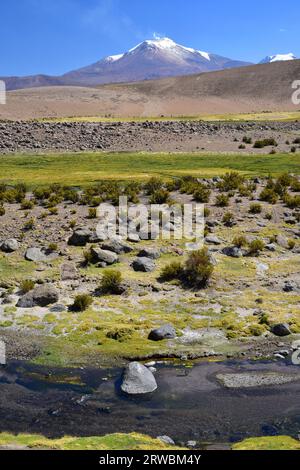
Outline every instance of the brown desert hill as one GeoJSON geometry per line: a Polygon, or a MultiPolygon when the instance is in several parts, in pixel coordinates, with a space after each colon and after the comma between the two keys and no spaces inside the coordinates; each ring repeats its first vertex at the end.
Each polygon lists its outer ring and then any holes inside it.
{"type": "Polygon", "coordinates": [[[268,111],[297,111],[300,107],[296,108],[291,99],[293,93],[292,84],[295,80],[300,80],[300,60],[286,62],[277,62],[270,64],[264,64],[201,74],[122,84],[104,85],[95,88],[81,87],[67,87],[55,86],[13,91],[8,93],[7,104],[0,106],[0,119],[19,119],[54,118],[92,116],[132,117],[169,116],[193,116],[205,114],[248,113],[268,111]]]}

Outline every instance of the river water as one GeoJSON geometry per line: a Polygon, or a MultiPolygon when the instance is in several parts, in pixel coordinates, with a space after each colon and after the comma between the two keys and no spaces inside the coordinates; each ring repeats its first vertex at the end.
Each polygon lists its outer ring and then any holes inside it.
{"type": "Polygon", "coordinates": [[[0,369],[0,432],[29,433],[39,433],[49,437],[59,437],[64,435],[79,436],[93,436],[119,432],[127,433],[135,431],[153,436],[168,435],[181,445],[192,439],[205,446],[210,444],[225,445],[253,436],[285,434],[296,437],[300,431],[300,380],[288,384],[264,387],[233,389],[225,388],[215,377],[220,373],[236,373],[264,371],[299,374],[299,367],[283,362],[244,362],[200,363],[191,368],[168,363],[158,365],[156,375],[158,390],[150,396],[142,398],[128,398],[121,394],[119,388],[122,375],[122,369],[57,369],[33,365],[25,362],[12,362],[0,369]]]}

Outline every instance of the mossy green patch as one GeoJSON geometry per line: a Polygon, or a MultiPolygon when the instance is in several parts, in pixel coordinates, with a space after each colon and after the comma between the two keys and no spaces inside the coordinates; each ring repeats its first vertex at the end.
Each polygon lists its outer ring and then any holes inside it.
{"type": "Polygon", "coordinates": [[[137,433],[127,434],[114,434],[101,437],[88,437],[82,438],[64,437],[60,439],[48,439],[40,435],[21,434],[16,436],[6,433],[2,433],[0,436],[0,447],[10,446],[23,447],[31,449],[67,450],[153,450],[179,450],[180,448],[174,446],[170,446],[165,444],[159,440],[143,435],[137,433]]]}
{"type": "Polygon", "coordinates": [[[300,450],[300,442],[290,437],[286,436],[275,436],[271,437],[267,437],[253,438],[247,439],[239,443],[233,445],[232,449],[238,451],[261,450],[265,450],[269,451],[276,450],[300,450]]]}

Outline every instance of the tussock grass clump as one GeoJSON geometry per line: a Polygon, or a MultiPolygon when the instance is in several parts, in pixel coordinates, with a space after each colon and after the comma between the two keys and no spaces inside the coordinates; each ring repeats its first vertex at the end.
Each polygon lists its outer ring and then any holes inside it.
{"type": "Polygon", "coordinates": [[[34,206],[34,202],[33,200],[25,199],[21,202],[21,210],[31,210],[34,206]]]}
{"type": "Polygon", "coordinates": [[[35,281],[34,281],[30,279],[25,279],[21,282],[20,287],[20,289],[23,294],[25,294],[29,292],[34,289],[35,285],[35,281]]]}
{"type": "Polygon", "coordinates": [[[265,138],[267,139],[258,140],[254,143],[253,148],[257,148],[258,149],[263,148],[268,146],[272,146],[277,147],[278,145],[278,144],[274,138],[265,138]]]}
{"type": "Polygon", "coordinates": [[[277,193],[272,189],[264,188],[260,195],[260,200],[266,202],[271,203],[269,204],[275,205],[278,201],[279,197],[277,193]]]}
{"type": "Polygon", "coordinates": [[[233,239],[233,245],[239,248],[241,248],[247,246],[247,240],[245,236],[241,235],[237,236],[233,239]]]}
{"type": "Polygon", "coordinates": [[[163,189],[159,189],[154,192],[153,193],[150,199],[150,204],[166,204],[170,202],[170,194],[167,190],[163,189]]]}
{"type": "Polygon", "coordinates": [[[215,203],[217,207],[227,207],[229,204],[229,200],[230,200],[229,196],[224,194],[221,194],[216,197],[216,203],[215,203]]]}
{"type": "Polygon", "coordinates": [[[264,242],[262,240],[256,239],[257,240],[253,240],[249,245],[249,249],[248,254],[251,256],[257,256],[264,250],[265,246],[264,242]]]}
{"type": "Polygon", "coordinates": [[[249,213],[252,214],[261,214],[262,212],[262,208],[261,204],[255,203],[254,203],[250,205],[249,213]]]}
{"type": "Polygon", "coordinates": [[[222,191],[227,192],[237,190],[244,183],[245,179],[240,173],[236,172],[229,172],[231,173],[226,173],[223,177],[221,182],[218,184],[218,188],[222,191]]]}
{"type": "Polygon", "coordinates": [[[162,281],[172,281],[181,278],[183,274],[184,270],[183,264],[182,263],[177,261],[174,261],[169,264],[163,268],[162,272],[160,277],[162,281]]]}
{"type": "Polygon", "coordinates": [[[208,203],[210,199],[211,194],[211,190],[204,185],[202,184],[198,184],[197,189],[193,192],[193,196],[195,201],[201,203],[208,203]]]}
{"type": "Polygon", "coordinates": [[[86,310],[92,305],[93,301],[92,297],[90,295],[86,294],[80,294],[75,297],[74,302],[70,309],[75,312],[82,312],[86,310]]]}
{"type": "Polygon", "coordinates": [[[105,272],[104,273],[102,279],[101,278],[100,288],[103,293],[106,294],[118,295],[118,294],[122,293],[122,276],[120,271],[114,270],[110,270],[105,272]]]}

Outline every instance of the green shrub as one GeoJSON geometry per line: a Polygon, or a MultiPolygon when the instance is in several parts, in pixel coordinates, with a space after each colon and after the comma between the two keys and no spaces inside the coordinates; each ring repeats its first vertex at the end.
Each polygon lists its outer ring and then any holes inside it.
{"type": "Polygon", "coordinates": [[[240,144],[238,148],[240,149],[244,149],[242,150],[246,149],[246,146],[244,144],[241,144],[241,146],[240,144]]]}
{"type": "Polygon", "coordinates": [[[0,216],[4,216],[6,211],[5,210],[4,206],[2,205],[0,205],[0,216]]]}
{"type": "Polygon", "coordinates": [[[240,173],[236,172],[229,172],[231,173],[226,173],[223,177],[221,182],[218,184],[218,188],[222,191],[227,192],[236,190],[243,184],[245,179],[244,178],[240,173]]]}
{"type": "Polygon", "coordinates": [[[254,203],[250,205],[249,213],[252,214],[261,214],[262,210],[262,208],[261,204],[255,203],[254,203]]]}
{"type": "Polygon", "coordinates": [[[261,193],[260,196],[260,200],[263,201],[267,202],[274,205],[275,204],[277,203],[278,199],[279,198],[277,193],[272,189],[265,188],[261,193]]]}
{"type": "Polygon", "coordinates": [[[253,240],[249,245],[249,249],[248,254],[254,256],[256,256],[260,254],[260,252],[264,250],[265,246],[262,240],[256,239],[257,240],[253,240]]]}
{"type": "Polygon", "coordinates": [[[170,281],[174,280],[179,279],[182,277],[183,271],[183,267],[182,263],[177,261],[173,261],[162,269],[161,276],[160,276],[163,281],[170,281]]]}
{"type": "Polygon", "coordinates": [[[295,240],[291,239],[289,239],[288,242],[288,247],[291,251],[292,250],[295,248],[296,244],[295,240]]]}
{"type": "Polygon", "coordinates": [[[184,276],[184,280],[188,285],[192,287],[201,288],[205,287],[213,274],[214,268],[210,258],[208,250],[206,248],[200,249],[202,250],[195,251],[190,254],[188,259],[185,264],[184,276]]]}
{"type": "Polygon", "coordinates": [[[30,218],[27,222],[25,222],[24,226],[24,230],[29,231],[34,229],[35,227],[35,223],[36,223],[34,218],[30,218]]]}
{"type": "Polygon", "coordinates": [[[168,191],[163,189],[158,189],[160,190],[156,190],[152,195],[150,199],[150,204],[166,204],[168,203],[170,199],[170,195],[168,191]]]}
{"type": "Polygon", "coordinates": [[[224,194],[221,194],[216,197],[216,206],[219,207],[227,207],[229,204],[229,200],[230,200],[229,196],[224,194]]]}
{"type": "Polygon", "coordinates": [[[26,199],[24,199],[21,203],[21,210],[31,210],[34,206],[34,201],[26,199]]]}
{"type": "Polygon", "coordinates": [[[160,178],[154,177],[152,177],[144,186],[144,188],[147,194],[150,195],[151,195],[162,188],[163,186],[163,182],[160,178]]]}
{"type": "Polygon", "coordinates": [[[48,247],[48,251],[51,252],[57,252],[58,248],[58,247],[57,243],[53,242],[49,244],[48,247]]]}
{"type": "Polygon", "coordinates": [[[101,280],[100,288],[103,293],[106,294],[118,295],[118,294],[122,293],[121,282],[122,284],[122,277],[121,272],[120,272],[116,270],[112,270],[104,272],[103,276],[101,280]]]}
{"type": "Polygon", "coordinates": [[[234,216],[231,212],[226,212],[223,217],[222,221],[224,225],[228,227],[232,227],[234,224],[235,223],[234,216]]]}
{"type": "Polygon", "coordinates": [[[252,138],[250,137],[245,136],[243,139],[243,143],[248,144],[252,144],[252,138]]]}
{"type": "Polygon", "coordinates": [[[298,138],[296,138],[293,142],[293,144],[300,144],[300,137],[298,138]]]}
{"type": "Polygon", "coordinates": [[[20,288],[22,292],[23,293],[25,294],[34,289],[35,285],[35,283],[34,281],[29,279],[26,279],[21,282],[20,288]]]}
{"type": "Polygon", "coordinates": [[[97,217],[97,209],[95,208],[89,208],[88,217],[90,219],[96,219],[97,217]]]}
{"type": "Polygon", "coordinates": [[[265,139],[256,141],[253,147],[256,148],[263,148],[268,146],[272,146],[277,147],[278,145],[278,144],[274,138],[267,138],[265,139]]]}
{"type": "Polygon", "coordinates": [[[296,153],[297,149],[294,145],[292,148],[291,146],[291,153],[296,153]]]}
{"type": "Polygon", "coordinates": [[[241,248],[247,246],[247,240],[245,236],[241,235],[237,236],[233,239],[233,245],[239,248],[241,248]]]}
{"type": "Polygon", "coordinates": [[[289,209],[296,209],[300,207],[300,195],[294,196],[294,197],[290,195],[286,195],[284,199],[285,204],[286,204],[289,209]]]}
{"type": "Polygon", "coordinates": [[[86,294],[80,294],[75,297],[73,305],[71,306],[71,310],[75,312],[82,312],[86,310],[92,305],[93,301],[92,297],[90,295],[86,294]]]}
{"type": "Polygon", "coordinates": [[[49,207],[48,210],[50,215],[54,215],[53,216],[58,214],[58,208],[56,207],[49,207]]]}
{"type": "Polygon", "coordinates": [[[208,203],[210,199],[211,191],[211,190],[204,185],[203,184],[199,184],[196,190],[194,191],[193,196],[195,201],[201,203],[208,203]]]}

